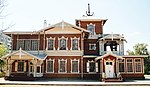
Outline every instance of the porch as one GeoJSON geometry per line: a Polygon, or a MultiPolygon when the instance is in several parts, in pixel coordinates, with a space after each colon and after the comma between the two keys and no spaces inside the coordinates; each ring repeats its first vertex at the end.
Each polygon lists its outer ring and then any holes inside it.
{"type": "MultiPolygon", "coordinates": [[[[38,58],[40,57],[35,56],[35,54],[32,54],[28,52],[24,51],[20,49],[21,50],[12,53],[4,57],[3,57],[6,61],[6,66],[7,64],[6,68],[7,70],[5,79],[8,80],[35,80],[36,77],[42,77],[43,75],[44,68],[42,67],[44,67],[43,62],[43,58],[38,58]]],[[[43,56],[44,58],[47,56],[43,56]]]]}
{"type": "Polygon", "coordinates": [[[125,59],[122,57],[117,55],[112,53],[113,52],[108,52],[108,53],[102,56],[98,57],[94,60],[99,61],[100,61],[100,65],[101,69],[100,67],[100,73],[101,81],[108,82],[122,82],[123,80],[123,78],[119,71],[119,61],[125,59]]]}

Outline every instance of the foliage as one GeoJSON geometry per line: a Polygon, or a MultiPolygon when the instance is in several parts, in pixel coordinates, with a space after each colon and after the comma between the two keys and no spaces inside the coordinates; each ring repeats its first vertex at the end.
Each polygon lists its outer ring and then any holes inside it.
{"type": "Polygon", "coordinates": [[[137,43],[139,44],[135,44],[135,46],[133,46],[134,51],[129,50],[126,52],[130,55],[148,55],[148,51],[147,47],[148,45],[144,43],[137,43]]]}
{"type": "MultiPolygon", "coordinates": [[[[135,46],[133,46],[134,51],[129,50],[127,51],[128,55],[149,55],[149,53],[148,48],[147,50],[148,45],[144,43],[137,43],[139,44],[135,44],[135,46]]],[[[145,74],[150,74],[150,56],[146,57],[148,58],[144,58],[144,66],[145,74]]]]}
{"type": "MultiPolygon", "coordinates": [[[[4,44],[0,44],[0,58],[8,53],[8,51],[5,45],[4,44]]],[[[5,61],[0,59],[0,71],[3,72],[2,69],[4,67],[5,63],[5,61]]]]}

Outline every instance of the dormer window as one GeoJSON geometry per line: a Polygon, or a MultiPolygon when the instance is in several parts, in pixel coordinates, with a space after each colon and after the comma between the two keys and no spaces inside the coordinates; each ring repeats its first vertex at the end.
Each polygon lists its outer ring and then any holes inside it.
{"type": "Polygon", "coordinates": [[[87,25],[88,32],[89,30],[92,36],[93,35],[95,34],[95,24],[94,26],[91,22],[89,25],[87,25]]]}

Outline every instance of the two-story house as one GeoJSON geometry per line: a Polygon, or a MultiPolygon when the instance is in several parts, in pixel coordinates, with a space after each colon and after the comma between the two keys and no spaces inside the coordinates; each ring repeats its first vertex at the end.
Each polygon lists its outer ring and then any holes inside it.
{"type": "Polygon", "coordinates": [[[94,18],[89,12],[87,15],[75,20],[75,25],[62,21],[53,25],[44,28],[38,31],[20,32],[6,32],[4,33],[12,37],[12,53],[6,55],[2,58],[6,60],[7,68],[7,74],[5,79],[10,80],[36,80],[33,78],[74,78],[91,79],[95,79],[105,81],[108,79],[116,79],[122,82],[122,79],[126,79],[130,78],[135,79],[144,79],[144,57],[147,56],[139,55],[134,56],[128,55],[124,55],[124,43],[126,40],[122,35],[118,34],[103,34],[103,27],[108,19],[104,19],[94,18]]]}

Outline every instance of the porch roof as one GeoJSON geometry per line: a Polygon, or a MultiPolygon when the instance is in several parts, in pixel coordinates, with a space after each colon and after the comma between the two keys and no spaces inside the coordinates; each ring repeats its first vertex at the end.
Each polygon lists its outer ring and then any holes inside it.
{"type": "Polygon", "coordinates": [[[14,55],[19,56],[18,59],[22,57],[20,56],[27,55],[31,57],[34,58],[41,60],[44,60],[47,56],[47,54],[41,53],[37,54],[39,53],[34,53],[25,51],[21,49],[20,50],[10,53],[2,57],[1,59],[4,59],[14,55]]]}
{"type": "Polygon", "coordinates": [[[111,51],[109,52],[108,53],[94,59],[96,60],[96,61],[100,59],[104,59],[102,58],[106,57],[110,55],[117,58],[121,59],[125,59],[121,56],[117,56],[119,55],[113,54],[111,51]]]}

